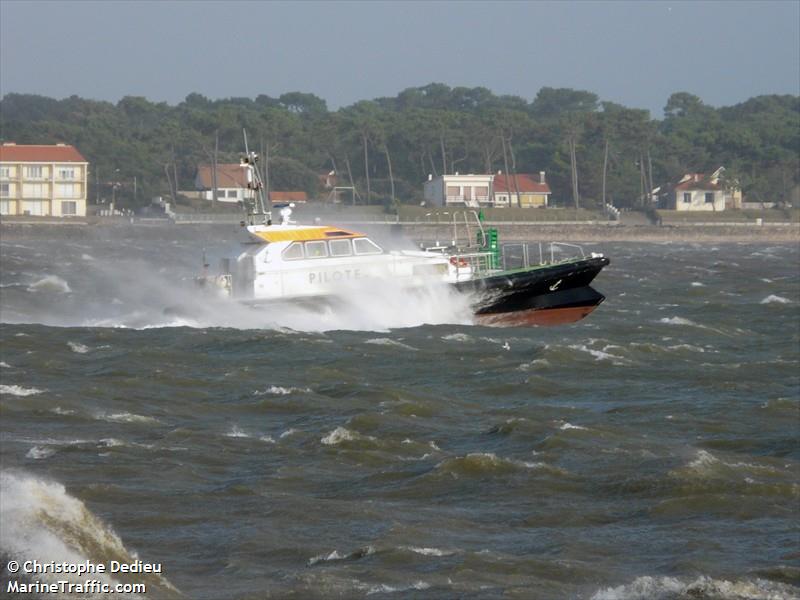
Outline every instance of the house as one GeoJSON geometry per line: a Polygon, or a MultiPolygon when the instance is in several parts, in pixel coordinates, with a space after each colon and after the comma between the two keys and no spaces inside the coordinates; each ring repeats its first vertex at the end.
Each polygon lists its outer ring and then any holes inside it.
{"type": "Polygon", "coordinates": [[[728,189],[722,182],[724,167],[720,167],[710,175],[699,173],[687,173],[676,183],[656,189],[658,194],[658,203],[661,208],[682,211],[722,211],[726,209],[738,209],[742,207],[742,195],[740,189],[728,189]]]}
{"type": "Polygon", "coordinates": [[[545,172],[541,171],[538,175],[528,174],[505,175],[500,172],[493,178],[493,204],[498,207],[515,206],[526,208],[547,208],[551,190],[545,179],[545,172]]]}
{"type": "Polygon", "coordinates": [[[424,197],[427,204],[431,206],[464,206],[476,208],[483,206],[488,206],[492,204],[491,188],[493,175],[476,175],[472,174],[462,175],[456,173],[452,175],[446,175],[434,177],[430,174],[428,180],[424,184],[424,197]]]}
{"type": "Polygon", "coordinates": [[[505,175],[500,171],[495,175],[456,174],[431,177],[424,183],[424,198],[430,206],[464,206],[473,208],[518,206],[527,207],[546,207],[551,191],[545,180],[545,174],[542,170],[538,175],[527,174],[505,175]]]}
{"type": "MultiPolygon", "coordinates": [[[[242,201],[251,197],[248,187],[246,169],[239,163],[223,163],[217,165],[216,173],[217,185],[217,200],[221,202],[229,202],[234,203],[242,201]]],[[[207,200],[213,200],[213,165],[198,165],[195,186],[201,198],[207,200]]]]}
{"type": "Polygon", "coordinates": [[[306,191],[273,191],[269,193],[269,198],[272,203],[305,203],[308,199],[306,191]]]}
{"type": "Polygon", "coordinates": [[[65,144],[45,145],[19,145],[10,142],[0,145],[0,215],[28,215],[62,217],[86,216],[88,162],[74,146],[65,144]]]}

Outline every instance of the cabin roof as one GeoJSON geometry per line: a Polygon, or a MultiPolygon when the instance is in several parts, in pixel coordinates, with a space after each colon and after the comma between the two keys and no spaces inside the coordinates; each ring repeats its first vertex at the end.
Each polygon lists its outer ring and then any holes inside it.
{"type": "Polygon", "coordinates": [[[316,226],[283,228],[280,226],[272,226],[267,229],[262,231],[251,231],[252,235],[266,242],[301,241],[309,241],[335,239],[348,239],[358,237],[364,237],[364,234],[342,229],[337,227],[323,226],[316,226]]]}

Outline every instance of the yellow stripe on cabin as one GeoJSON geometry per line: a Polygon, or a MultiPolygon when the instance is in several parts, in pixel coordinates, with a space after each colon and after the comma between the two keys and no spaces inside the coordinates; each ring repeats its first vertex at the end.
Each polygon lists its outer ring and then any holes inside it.
{"type": "Polygon", "coordinates": [[[266,231],[253,232],[253,235],[267,242],[298,241],[305,241],[335,239],[345,239],[364,236],[362,234],[344,230],[333,227],[314,227],[310,228],[283,230],[279,229],[266,231]]]}

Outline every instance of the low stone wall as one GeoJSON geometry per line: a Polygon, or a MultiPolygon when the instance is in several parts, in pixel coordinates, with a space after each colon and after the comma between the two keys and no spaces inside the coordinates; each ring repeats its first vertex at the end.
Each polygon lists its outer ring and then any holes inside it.
{"type": "MultiPolygon", "coordinates": [[[[764,241],[800,243],[800,223],[775,223],[759,225],[751,224],[728,224],[665,226],[629,226],[614,224],[527,224],[485,223],[483,227],[497,227],[501,242],[520,241],[540,241],[593,242],[616,241],[667,242],[751,242],[764,241]]],[[[416,240],[434,240],[449,241],[452,236],[452,228],[429,226],[414,224],[403,224],[403,231],[406,236],[416,240]]]]}

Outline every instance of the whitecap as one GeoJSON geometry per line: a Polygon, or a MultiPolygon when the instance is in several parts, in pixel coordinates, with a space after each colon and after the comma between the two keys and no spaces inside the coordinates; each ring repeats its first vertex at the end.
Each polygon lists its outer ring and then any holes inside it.
{"type": "Polygon", "coordinates": [[[54,275],[48,275],[32,284],[27,288],[29,292],[49,291],[61,293],[70,293],[71,289],[66,280],[54,275]]]}
{"type": "Polygon", "coordinates": [[[706,285],[701,282],[692,282],[691,285],[691,287],[706,287],[704,286],[706,285]]]}
{"type": "Polygon", "coordinates": [[[307,564],[310,566],[323,562],[335,561],[349,559],[357,559],[374,554],[376,550],[373,546],[369,545],[348,554],[343,554],[337,551],[339,550],[334,550],[328,554],[323,554],[310,558],[307,564]]]}
{"type": "Polygon", "coordinates": [[[323,554],[310,558],[307,564],[310,566],[323,562],[339,560],[346,558],[346,555],[340,554],[337,550],[333,550],[332,552],[327,555],[323,554]]]}
{"type": "Polygon", "coordinates": [[[45,391],[34,387],[30,388],[25,388],[18,385],[10,385],[0,384],[0,394],[8,394],[21,397],[43,393],[45,391]]]}
{"type": "Polygon", "coordinates": [[[56,449],[51,447],[34,446],[26,453],[26,457],[31,459],[38,460],[50,457],[56,453],[56,449]]]}
{"type": "Polygon", "coordinates": [[[517,370],[522,371],[527,371],[535,368],[540,366],[543,367],[550,366],[549,360],[545,359],[535,359],[531,361],[526,363],[521,363],[517,368],[517,370]]]}
{"type": "Polygon", "coordinates": [[[81,354],[85,354],[89,351],[89,347],[85,345],[70,341],[69,340],[68,345],[73,352],[81,354]]]}
{"type": "Polygon", "coordinates": [[[687,350],[700,353],[705,353],[705,349],[701,347],[688,344],[676,344],[678,345],[673,345],[666,347],[670,350],[687,350]]]}
{"type": "Polygon", "coordinates": [[[109,422],[120,423],[142,423],[155,424],[161,422],[157,419],[152,417],[126,412],[122,412],[118,413],[97,413],[94,418],[97,420],[101,420],[109,422]]]}
{"type": "Polygon", "coordinates": [[[374,440],[376,439],[371,436],[365,436],[347,429],[340,426],[321,439],[321,442],[326,445],[337,445],[344,441],[353,441],[361,439],[374,440]]]}
{"type": "Polygon", "coordinates": [[[276,443],[273,437],[269,435],[263,435],[259,437],[259,440],[266,443],[274,444],[276,443]]]}
{"type": "Polygon", "coordinates": [[[441,339],[445,341],[466,342],[472,341],[472,337],[467,334],[463,333],[453,333],[455,334],[444,335],[441,339]]]}
{"type": "Polygon", "coordinates": [[[424,547],[404,546],[400,548],[408,551],[426,556],[435,556],[439,557],[444,556],[449,556],[455,553],[454,551],[443,550],[433,547],[424,547]]]}
{"type": "Polygon", "coordinates": [[[93,261],[94,259],[91,255],[84,253],[81,255],[81,259],[85,261],[93,261]]]}
{"type": "Polygon", "coordinates": [[[565,422],[558,428],[561,430],[588,430],[588,428],[582,426],[570,424],[569,422],[565,422]]]}
{"type": "Polygon", "coordinates": [[[388,346],[392,346],[414,351],[418,349],[411,346],[395,340],[388,338],[374,338],[364,341],[365,344],[381,345],[388,346]]]}
{"type": "Polygon", "coordinates": [[[279,437],[282,439],[292,435],[299,432],[299,430],[292,428],[282,432],[279,437]]]}
{"type": "Polygon", "coordinates": [[[124,446],[125,442],[116,438],[103,438],[98,441],[98,446],[108,448],[124,446]]]}
{"type": "Polygon", "coordinates": [[[576,344],[567,346],[572,349],[588,353],[593,356],[597,360],[609,360],[616,366],[624,366],[626,363],[626,359],[603,351],[589,348],[582,344],[576,344]]]}
{"type": "Polygon", "coordinates": [[[3,361],[0,361],[0,368],[13,368],[12,366],[7,363],[3,361]]]}
{"type": "Polygon", "coordinates": [[[280,395],[288,395],[294,393],[308,393],[312,391],[308,388],[286,387],[272,385],[264,390],[259,392],[259,391],[254,392],[254,394],[259,395],[265,394],[280,395]]]}
{"type": "Polygon", "coordinates": [[[688,319],[682,317],[674,316],[676,317],[662,318],[657,322],[672,325],[682,325],[687,326],[702,327],[702,326],[688,319]]]}
{"type": "Polygon", "coordinates": [[[249,438],[250,435],[242,431],[238,426],[234,425],[230,431],[226,433],[226,437],[237,438],[249,438]]]}
{"type": "Polygon", "coordinates": [[[772,294],[761,300],[760,304],[773,304],[771,303],[780,304],[788,304],[792,302],[790,299],[780,296],[772,294]]]}
{"type": "Polygon", "coordinates": [[[379,584],[368,586],[366,589],[366,595],[395,593],[396,592],[405,592],[413,590],[425,590],[430,588],[430,584],[420,580],[409,585],[403,586],[397,586],[385,584],[379,584]]]}

